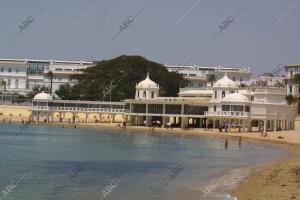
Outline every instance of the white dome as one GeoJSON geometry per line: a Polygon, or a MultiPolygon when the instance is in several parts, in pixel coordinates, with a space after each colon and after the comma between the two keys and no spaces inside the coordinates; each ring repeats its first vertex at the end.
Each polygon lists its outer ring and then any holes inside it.
{"type": "Polygon", "coordinates": [[[228,95],[224,97],[225,98],[221,101],[224,102],[236,102],[245,103],[249,103],[249,102],[248,98],[244,95],[239,93],[232,93],[228,95]]]}
{"type": "Polygon", "coordinates": [[[158,88],[159,86],[149,78],[149,73],[147,73],[147,75],[146,79],[142,81],[137,84],[136,88],[158,88]]]}
{"type": "Polygon", "coordinates": [[[226,72],[224,76],[224,77],[216,82],[214,85],[214,87],[229,87],[233,88],[232,87],[236,88],[238,87],[236,83],[229,78],[228,77],[226,72]]]}
{"type": "Polygon", "coordinates": [[[53,100],[52,96],[49,94],[44,92],[44,91],[41,93],[39,93],[35,95],[33,99],[36,100],[53,100]]]}

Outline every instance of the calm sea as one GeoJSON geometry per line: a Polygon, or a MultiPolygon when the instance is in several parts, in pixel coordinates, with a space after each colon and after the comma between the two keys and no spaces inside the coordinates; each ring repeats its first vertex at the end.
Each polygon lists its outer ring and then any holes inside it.
{"type": "MultiPolygon", "coordinates": [[[[134,134],[131,130],[116,130],[103,128],[95,129],[65,128],[52,126],[48,127],[29,125],[28,127],[9,124],[0,124],[0,199],[35,200],[50,200],[54,199],[69,200],[89,199],[134,200],[151,200],[155,199],[174,200],[189,200],[210,199],[218,179],[215,179],[229,170],[278,159],[288,156],[287,152],[271,145],[248,142],[243,141],[242,148],[238,147],[237,141],[229,140],[229,150],[224,151],[224,139],[209,137],[190,137],[174,135],[151,134],[147,131],[134,134]],[[210,192],[203,192],[210,183],[210,192]]],[[[229,184],[233,179],[227,177],[221,181],[229,184]]]]}

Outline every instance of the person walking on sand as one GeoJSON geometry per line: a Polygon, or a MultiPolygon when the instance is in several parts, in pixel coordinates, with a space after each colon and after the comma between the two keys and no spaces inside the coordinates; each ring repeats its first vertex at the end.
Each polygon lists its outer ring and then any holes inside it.
{"type": "Polygon", "coordinates": [[[239,139],[238,144],[239,142],[239,148],[242,148],[242,137],[240,135],[239,139]]]}
{"type": "Polygon", "coordinates": [[[225,150],[229,149],[228,148],[228,139],[226,137],[225,144],[225,150]]]}

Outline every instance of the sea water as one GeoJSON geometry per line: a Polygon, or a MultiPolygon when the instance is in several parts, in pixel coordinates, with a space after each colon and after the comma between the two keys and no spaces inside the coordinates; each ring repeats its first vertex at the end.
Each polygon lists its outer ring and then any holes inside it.
{"type": "Polygon", "coordinates": [[[66,128],[55,126],[48,126],[0,124],[0,199],[35,200],[50,200],[54,199],[69,200],[89,199],[134,200],[151,200],[156,199],[173,200],[230,199],[224,189],[248,175],[247,170],[240,170],[240,168],[256,164],[268,162],[288,156],[287,152],[273,145],[243,141],[241,149],[236,140],[229,140],[228,150],[224,150],[224,139],[209,136],[197,137],[152,133],[148,130],[135,132],[130,130],[101,128],[66,128]],[[221,184],[223,193],[219,193],[221,184]]]}

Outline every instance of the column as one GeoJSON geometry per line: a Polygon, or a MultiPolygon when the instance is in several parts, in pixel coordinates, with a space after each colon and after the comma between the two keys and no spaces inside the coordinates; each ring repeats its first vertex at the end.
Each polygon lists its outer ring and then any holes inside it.
{"type": "Polygon", "coordinates": [[[164,115],[162,118],[162,124],[164,128],[166,125],[166,117],[164,115]]]}
{"type": "Polygon", "coordinates": [[[273,124],[274,122],[273,127],[273,131],[276,132],[277,130],[276,131],[277,127],[277,120],[273,120],[273,124]]]}
{"type": "Polygon", "coordinates": [[[246,121],[247,120],[243,119],[242,128],[242,132],[245,132],[245,127],[246,121]]]}
{"type": "Polygon", "coordinates": [[[146,116],[146,125],[147,127],[151,127],[153,125],[152,122],[152,117],[148,116],[146,116]]]}
{"type": "Polygon", "coordinates": [[[186,117],[181,117],[181,128],[184,129],[182,128],[187,128],[188,126],[188,118],[186,117]]]}
{"type": "Polygon", "coordinates": [[[264,133],[267,133],[267,120],[264,120],[264,133]]]}
{"type": "Polygon", "coordinates": [[[37,112],[37,116],[36,123],[39,124],[39,114],[41,113],[37,112]]]}
{"type": "Polygon", "coordinates": [[[47,121],[47,125],[49,122],[49,112],[47,112],[46,115],[47,121]]]}
{"type": "Polygon", "coordinates": [[[247,129],[248,132],[252,132],[252,120],[249,120],[248,123],[248,131],[247,129]]]}
{"type": "Polygon", "coordinates": [[[86,123],[88,123],[88,113],[86,113],[86,123]]]}

